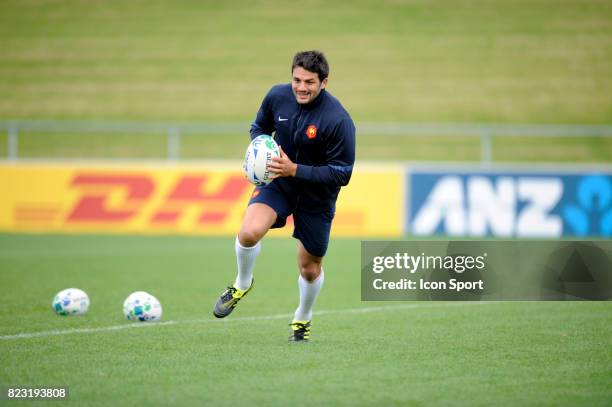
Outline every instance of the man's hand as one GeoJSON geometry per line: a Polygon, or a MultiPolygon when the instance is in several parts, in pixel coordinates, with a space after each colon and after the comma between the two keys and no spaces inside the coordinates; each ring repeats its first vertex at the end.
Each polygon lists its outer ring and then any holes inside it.
{"type": "Polygon", "coordinates": [[[282,148],[279,145],[281,157],[272,157],[272,162],[268,165],[268,169],[271,173],[270,178],[273,179],[280,177],[292,177],[296,175],[297,169],[297,164],[293,163],[289,158],[284,152],[282,148]]]}

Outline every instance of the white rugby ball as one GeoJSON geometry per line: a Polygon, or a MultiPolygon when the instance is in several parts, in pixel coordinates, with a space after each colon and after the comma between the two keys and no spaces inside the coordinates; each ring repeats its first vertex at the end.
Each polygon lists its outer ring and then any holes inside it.
{"type": "Polygon", "coordinates": [[[146,292],[142,291],[137,291],[129,295],[124,302],[123,309],[124,316],[131,321],[147,322],[160,321],[162,314],[162,306],[158,299],[146,292]]]}
{"type": "Polygon", "coordinates": [[[65,316],[78,315],[82,315],[88,312],[90,304],[90,300],[88,296],[84,291],[77,288],[69,288],[63,290],[56,294],[52,302],[52,309],[59,315],[65,316]]]}
{"type": "Polygon", "coordinates": [[[252,140],[246,151],[243,167],[245,176],[249,182],[257,186],[265,185],[271,182],[270,173],[267,168],[268,164],[271,163],[273,157],[280,157],[280,148],[273,138],[269,135],[260,135],[252,140]]]}

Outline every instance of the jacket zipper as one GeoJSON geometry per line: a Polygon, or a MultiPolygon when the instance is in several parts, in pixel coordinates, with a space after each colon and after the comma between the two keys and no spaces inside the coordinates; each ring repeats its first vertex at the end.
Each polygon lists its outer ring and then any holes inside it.
{"type": "MultiPolygon", "coordinates": [[[[302,106],[300,104],[298,116],[296,122],[296,126],[293,132],[293,139],[295,151],[295,163],[298,164],[299,153],[298,142],[298,135],[300,127],[300,122],[302,118],[303,110],[302,106]]],[[[295,209],[299,204],[301,194],[298,192],[296,199],[295,209]]],[[[299,186],[300,182],[297,178],[293,181],[299,186]]]]}

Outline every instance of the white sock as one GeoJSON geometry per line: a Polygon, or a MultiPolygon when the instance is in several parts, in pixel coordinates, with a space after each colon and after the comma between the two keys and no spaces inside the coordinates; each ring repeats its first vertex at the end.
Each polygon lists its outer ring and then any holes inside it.
{"type": "Polygon", "coordinates": [[[299,305],[294,315],[294,320],[301,321],[308,321],[312,319],[312,309],[316,299],[323,285],[324,279],[324,273],[322,268],[321,273],[315,281],[311,282],[306,281],[300,274],[298,281],[300,300],[299,305]]]}
{"type": "Polygon", "coordinates": [[[236,236],[235,247],[238,273],[234,285],[241,290],[245,290],[249,288],[251,284],[253,276],[253,271],[256,259],[261,249],[261,245],[259,241],[255,246],[249,247],[243,247],[236,236]]]}

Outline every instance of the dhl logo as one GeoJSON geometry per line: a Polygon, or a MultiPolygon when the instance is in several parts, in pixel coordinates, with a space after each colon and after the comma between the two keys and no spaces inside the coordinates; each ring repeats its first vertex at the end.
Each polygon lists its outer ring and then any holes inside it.
{"type": "Polygon", "coordinates": [[[70,182],[70,188],[80,190],[80,196],[66,216],[66,223],[98,222],[107,223],[117,223],[126,222],[142,214],[153,198],[161,192],[162,196],[161,204],[151,210],[147,220],[150,225],[171,226],[177,224],[188,209],[195,209],[197,216],[196,223],[204,225],[221,223],[225,221],[230,211],[251,188],[241,175],[199,174],[181,174],[165,194],[159,188],[154,177],[147,174],[119,174],[77,173],[70,182]]]}
{"type": "MultiPolygon", "coordinates": [[[[152,169],[145,167],[136,167],[128,169],[39,166],[26,167],[0,166],[0,184],[4,197],[0,202],[0,230],[134,233],[170,233],[232,235],[239,229],[248,200],[254,190],[239,171],[184,167],[152,169]]],[[[396,215],[399,198],[386,200],[388,207],[381,208],[381,202],[362,198],[370,193],[373,186],[388,194],[399,181],[391,176],[382,178],[376,174],[358,174],[352,179],[350,187],[342,191],[332,230],[339,235],[361,235],[389,233],[398,233],[400,221],[396,215]]],[[[290,217],[286,229],[270,231],[271,235],[285,236],[292,232],[292,221],[290,217]]]]}

